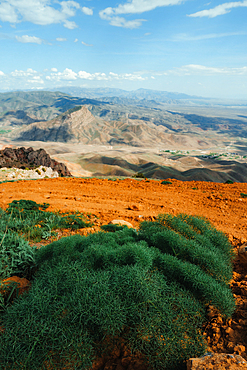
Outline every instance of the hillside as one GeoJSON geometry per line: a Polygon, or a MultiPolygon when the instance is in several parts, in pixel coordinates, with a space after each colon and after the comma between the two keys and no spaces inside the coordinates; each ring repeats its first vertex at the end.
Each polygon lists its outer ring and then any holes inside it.
{"type": "Polygon", "coordinates": [[[139,147],[149,147],[163,145],[173,146],[177,144],[185,146],[190,145],[198,146],[198,139],[179,134],[174,133],[174,130],[162,125],[157,125],[147,118],[145,119],[138,119],[138,117],[130,115],[124,122],[120,121],[108,121],[93,116],[91,112],[84,106],[79,106],[60,115],[54,119],[49,121],[37,122],[30,124],[14,133],[12,137],[19,141],[49,141],[71,143],[96,144],[101,145],[129,145],[139,147]]]}

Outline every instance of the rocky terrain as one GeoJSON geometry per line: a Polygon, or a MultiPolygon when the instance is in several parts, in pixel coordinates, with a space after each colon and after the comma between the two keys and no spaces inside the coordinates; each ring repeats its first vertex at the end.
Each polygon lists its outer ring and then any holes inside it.
{"type": "Polygon", "coordinates": [[[11,168],[32,169],[41,166],[49,167],[53,170],[57,171],[60,176],[71,176],[70,172],[64,164],[56,161],[49,156],[44,149],[34,150],[30,147],[25,149],[24,147],[15,149],[8,147],[0,151],[0,168],[5,168],[3,167],[11,168]]]}

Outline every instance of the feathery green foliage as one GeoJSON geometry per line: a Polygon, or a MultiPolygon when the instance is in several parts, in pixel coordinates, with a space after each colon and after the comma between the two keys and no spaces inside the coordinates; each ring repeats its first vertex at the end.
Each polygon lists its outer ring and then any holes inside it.
{"type": "Polygon", "coordinates": [[[202,325],[206,318],[207,305],[214,305],[223,315],[230,316],[234,309],[234,300],[228,285],[231,274],[231,247],[225,236],[204,219],[183,215],[176,217],[161,214],[156,222],[142,222],[139,233],[134,229],[124,228],[114,233],[99,232],[86,237],[77,235],[61,239],[35,251],[35,261],[38,268],[29,291],[14,301],[11,307],[7,307],[2,316],[0,324],[6,329],[0,336],[0,362],[5,370],[31,370],[72,368],[86,370],[92,366],[93,361],[103,355],[110,356],[115,347],[124,342],[133,355],[141,354],[147,368],[172,370],[185,368],[185,359],[200,356],[205,352],[206,344],[201,331],[202,325]]]}
{"type": "MultiPolygon", "coordinates": [[[[86,237],[77,235],[61,239],[34,251],[34,257],[37,270],[33,278],[31,289],[15,300],[11,306],[5,308],[0,321],[5,330],[0,336],[0,362],[4,370],[31,370],[73,368],[80,370],[88,370],[94,361],[104,355],[111,355],[112,351],[123,342],[133,355],[141,354],[148,368],[160,370],[165,368],[169,370],[184,369],[186,358],[200,356],[205,352],[206,344],[201,331],[208,305],[213,305],[225,316],[231,316],[234,310],[234,300],[228,284],[232,274],[232,248],[225,235],[217,230],[205,219],[185,215],[173,216],[164,214],[159,216],[156,222],[142,222],[139,230],[124,228],[113,233],[99,232],[86,237]]],[[[34,203],[27,203],[28,208],[37,207],[34,203]]]]}
{"type": "Polygon", "coordinates": [[[6,232],[0,232],[0,281],[14,275],[19,274],[23,276],[28,276],[31,272],[35,265],[35,249],[30,247],[29,243],[23,238],[19,236],[16,232],[7,230],[6,232]]]}

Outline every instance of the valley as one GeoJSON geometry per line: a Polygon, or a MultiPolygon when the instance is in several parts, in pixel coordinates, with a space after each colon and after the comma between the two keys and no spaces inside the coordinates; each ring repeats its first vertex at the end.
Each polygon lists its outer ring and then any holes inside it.
{"type": "Polygon", "coordinates": [[[40,91],[7,93],[0,94],[0,148],[8,146],[15,148],[23,146],[36,149],[43,148],[55,159],[65,163],[73,176],[115,176],[130,177],[140,174],[144,177],[161,179],[170,178],[185,181],[189,180],[223,182],[229,181],[238,182],[247,182],[247,109],[244,102],[224,102],[179,94],[140,89],[134,92],[112,89],[76,89],[73,96],[65,92],[40,91]]]}

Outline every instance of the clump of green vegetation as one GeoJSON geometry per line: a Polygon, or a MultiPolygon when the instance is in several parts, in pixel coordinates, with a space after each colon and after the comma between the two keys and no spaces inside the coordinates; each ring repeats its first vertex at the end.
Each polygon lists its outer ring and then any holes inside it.
{"type": "Polygon", "coordinates": [[[34,257],[35,253],[35,249],[31,247],[25,239],[18,235],[18,233],[8,229],[4,232],[0,230],[0,281],[7,278],[17,274],[21,274],[23,276],[29,276],[31,272],[35,265],[35,259],[34,257]]]}
{"type": "Polygon", "coordinates": [[[247,196],[247,194],[243,193],[240,193],[240,195],[242,198],[246,198],[247,196]]]}
{"type": "Polygon", "coordinates": [[[42,171],[45,172],[46,172],[46,168],[44,167],[42,167],[42,171]]]}
{"type": "Polygon", "coordinates": [[[124,228],[114,233],[99,232],[85,237],[78,235],[60,239],[35,251],[35,261],[37,268],[30,290],[14,301],[1,316],[0,325],[5,328],[0,338],[0,362],[5,370],[31,370],[72,368],[77,369],[90,369],[94,360],[104,356],[108,356],[123,344],[132,355],[141,354],[147,368],[158,369],[185,369],[185,362],[188,358],[204,355],[207,346],[202,333],[202,326],[206,319],[208,305],[216,307],[223,315],[230,317],[234,311],[235,303],[229,285],[232,274],[232,248],[226,236],[217,230],[205,219],[186,215],[172,216],[164,213],[154,222],[143,221],[139,230],[124,228]]]}
{"type": "Polygon", "coordinates": [[[144,174],[141,172],[139,172],[135,174],[131,177],[136,178],[146,178],[144,174]]]}
{"type": "Polygon", "coordinates": [[[160,183],[163,185],[168,185],[173,183],[167,180],[164,180],[160,183]]]}
{"type": "Polygon", "coordinates": [[[125,227],[127,226],[123,226],[115,224],[105,224],[107,225],[102,225],[101,228],[103,231],[110,232],[115,232],[121,230],[125,227]]]}
{"type": "Polygon", "coordinates": [[[73,229],[77,229],[92,226],[92,223],[82,214],[76,211],[74,214],[53,212],[46,211],[49,206],[48,203],[39,204],[30,200],[14,200],[5,211],[1,210],[0,227],[0,232],[5,232],[7,229],[9,233],[13,232],[23,236],[25,239],[29,240],[38,241],[42,239],[47,239],[51,236],[54,235],[52,230],[64,228],[73,229]]]}
{"type": "Polygon", "coordinates": [[[225,180],[225,184],[234,184],[234,181],[230,179],[226,181],[225,180]]]}

